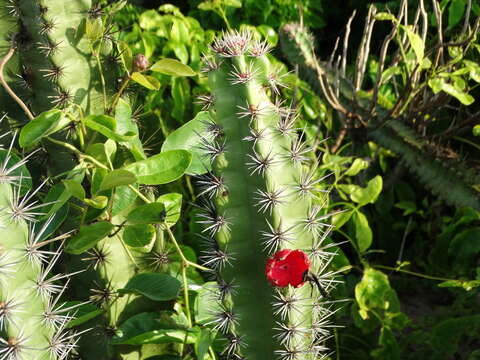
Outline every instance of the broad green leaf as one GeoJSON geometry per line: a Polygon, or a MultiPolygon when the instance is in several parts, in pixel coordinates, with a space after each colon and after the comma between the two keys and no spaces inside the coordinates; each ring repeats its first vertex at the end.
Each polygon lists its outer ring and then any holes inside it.
{"type": "Polygon", "coordinates": [[[149,69],[155,72],[159,72],[163,74],[175,76],[193,76],[197,74],[188,66],[174,59],[165,58],[158,61],[149,69]]]}
{"type": "Polygon", "coordinates": [[[467,60],[463,60],[464,64],[467,68],[469,70],[469,74],[472,79],[478,83],[480,83],[480,64],[477,63],[473,61],[467,60]]]}
{"type": "Polygon", "coordinates": [[[111,343],[117,345],[123,344],[128,345],[153,344],[172,343],[185,343],[183,342],[192,343],[195,341],[194,333],[191,332],[178,326],[166,312],[159,313],[143,313],[135,315],[131,317],[119,326],[116,335],[112,338],[111,343]]]}
{"type": "Polygon", "coordinates": [[[116,41],[121,60],[125,70],[126,70],[128,74],[132,70],[133,64],[133,55],[131,50],[126,42],[122,41],[116,41]]]}
{"type": "Polygon", "coordinates": [[[199,329],[199,334],[197,337],[195,344],[195,351],[198,360],[204,360],[205,356],[208,352],[209,347],[211,346],[215,337],[215,334],[210,329],[206,328],[203,328],[199,329]]]}
{"type": "Polygon", "coordinates": [[[421,64],[424,57],[424,44],[421,38],[418,34],[414,32],[410,26],[402,26],[406,33],[411,46],[414,52],[417,59],[417,62],[421,64]]]}
{"type": "MultiPolygon", "coordinates": [[[[129,186],[120,186],[116,188],[113,197],[112,216],[116,216],[124,211],[130,207],[135,201],[138,196],[129,186]]],[[[133,185],[135,187],[137,186],[133,185]]]]}
{"type": "Polygon", "coordinates": [[[451,2],[448,9],[448,29],[450,29],[456,25],[462,20],[465,10],[465,8],[467,0],[451,0],[451,2]]]}
{"type": "Polygon", "coordinates": [[[128,148],[136,160],[141,160],[147,158],[144,152],[142,143],[139,138],[139,132],[137,124],[133,121],[132,116],[132,111],[130,105],[124,100],[120,98],[116,106],[115,111],[115,117],[117,124],[117,132],[121,134],[130,133],[134,133],[136,134],[133,138],[128,141],[122,143],[122,145],[128,148]]]}
{"type": "Polygon", "coordinates": [[[363,188],[357,185],[350,184],[346,184],[338,185],[340,189],[344,191],[349,194],[351,199],[362,207],[368,203],[374,203],[376,200],[382,189],[383,183],[382,177],[379,175],[372,179],[367,183],[367,187],[363,188]]]}
{"type": "Polygon", "coordinates": [[[117,141],[128,141],[133,138],[136,134],[132,132],[128,132],[124,134],[120,134],[116,132],[116,122],[114,118],[106,115],[88,115],[84,120],[85,125],[91,129],[96,131],[100,133],[110,139],[117,141]]]}
{"type": "Polygon", "coordinates": [[[392,331],[386,326],[382,326],[379,339],[379,348],[375,349],[371,352],[372,358],[380,360],[384,359],[395,360],[401,360],[400,353],[400,347],[392,331]]]}
{"type": "Polygon", "coordinates": [[[166,213],[164,204],[159,202],[155,202],[136,207],[129,213],[127,217],[127,221],[131,224],[155,224],[162,223],[165,219],[166,213]]]}
{"type": "Polygon", "coordinates": [[[205,173],[211,169],[210,161],[206,160],[205,155],[200,146],[202,142],[201,136],[207,137],[208,140],[212,137],[207,131],[207,124],[212,123],[211,117],[208,111],[201,111],[191,120],[168,135],[162,146],[162,152],[180,149],[188,150],[192,155],[192,161],[186,172],[188,175],[199,175],[205,173]]]}
{"type": "Polygon", "coordinates": [[[85,199],[85,191],[81,184],[78,182],[74,180],[64,180],[63,182],[65,187],[70,194],[70,195],[75,197],[81,200],[85,199]]]}
{"type": "Polygon", "coordinates": [[[70,239],[64,250],[68,253],[77,255],[86,251],[95,246],[97,242],[101,240],[110,234],[114,228],[114,225],[108,222],[102,221],[86,226],[80,227],[79,233],[75,236],[70,239]]]}
{"type": "Polygon", "coordinates": [[[171,193],[169,194],[165,194],[159,197],[156,201],[163,204],[165,208],[166,214],[164,223],[169,227],[173,226],[180,218],[182,201],[182,195],[177,193],[171,193]]]}
{"type": "Polygon", "coordinates": [[[360,158],[356,158],[350,167],[344,174],[348,176],[354,176],[358,174],[360,172],[368,167],[368,163],[367,161],[360,158]]]}
{"type": "Polygon", "coordinates": [[[151,76],[143,74],[139,72],[135,72],[131,74],[131,79],[141,85],[150,90],[157,90],[160,88],[160,84],[159,80],[151,76]]]}
{"type": "Polygon", "coordinates": [[[477,261],[480,255],[480,227],[472,226],[455,234],[454,238],[451,240],[448,251],[450,259],[451,269],[463,275],[470,277],[474,276],[473,271],[477,265],[477,261]]]}
{"type": "Polygon", "coordinates": [[[103,26],[102,19],[103,18],[100,17],[96,18],[88,18],[86,19],[85,32],[86,37],[92,42],[93,42],[101,37],[103,33],[103,26]]]}
{"type": "MultiPolygon", "coordinates": [[[[70,320],[66,326],[66,328],[71,328],[82,324],[96,317],[104,312],[103,310],[98,308],[94,305],[89,303],[87,303],[77,307],[72,311],[75,315],[72,320],[70,320]]],[[[58,308],[66,309],[81,303],[80,301],[70,301],[63,304],[58,308]]]]}
{"type": "Polygon", "coordinates": [[[127,185],[135,183],[137,180],[134,174],[129,171],[122,169],[117,169],[110,172],[104,177],[100,186],[100,191],[104,190],[111,189],[118,186],[127,185]]]}
{"type": "Polygon", "coordinates": [[[221,311],[221,305],[217,302],[211,302],[212,296],[216,294],[211,292],[219,291],[217,285],[215,282],[205,282],[202,286],[197,295],[194,306],[196,323],[202,325],[204,325],[214,320],[215,320],[214,312],[221,311]]]}
{"type": "Polygon", "coordinates": [[[398,297],[395,292],[391,287],[387,276],[380,271],[369,267],[365,269],[362,279],[355,287],[355,298],[361,312],[360,315],[365,319],[369,317],[368,311],[371,309],[374,310],[387,310],[391,312],[398,312],[400,308],[398,297]]]}
{"type": "Polygon", "coordinates": [[[458,100],[465,105],[470,105],[475,101],[474,97],[451,84],[447,83],[443,77],[438,76],[429,80],[428,83],[434,93],[438,93],[440,90],[445,92],[454,97],[458,100]]]}
{"type": "Polygon", "coordinates": [[[355,238],[360,252],[366,251],[370,246],[372,242],[372,232],[367,219],[365,215],[359,211],[353,212],[352,218],[355,228],[355,238]]]}
{"type": "Polygon", "coordinates": [[[43,112],[25,125],[20,132],[19,143],[21,147],[28,147],[36,144],[43,138],[60,130],[69,124],[71,121],[68,117],[64,116],[62,111],[57,109],[54,109],[43,112]]]}
{"type": "Polygon", "coordinates": [[[179,280],[169,275],[160,273],[141,273],[130,279],[124,288],[119,290],[120,294],[129,293],[133,293],[142,295],[154,301],[161,301],[174,300],[178,295],[181,284],[179,280]]]}
{"type": "Polygon", "coordinates": [[[149,158],[148,159],[135,162],[124,167],[127,170],[135,174],[140,184],[153,185],[165,184],[174,181],[183,175],[190,165],[192,157],[188,151],[182,150],[173,150],[160,153],[149,158]]]}
{"type": "Polygon", "coordinates": [[[123,230],[123,234],[122,238],[125,243],[126,244],[131,247],[140,248],[150,245],[152,241],[154,241],[156,233],[156,230],[154,226],[150,224],[136,224],[132,225],[126,225],[123,230]]]}
{"type": "Polygon", "coordinates": [[[430,331],[430,341],[433,349],[437,349],[439,356],[434,358],[443,359],[454,359],[458,353],[460,347],[460,343],[468,343],[469,339],[476,341],[480,328],[480,316],[477,312],[473,314],[465,316],[457,317],[449,316],[444,320],[434,324],[430,331]]]}

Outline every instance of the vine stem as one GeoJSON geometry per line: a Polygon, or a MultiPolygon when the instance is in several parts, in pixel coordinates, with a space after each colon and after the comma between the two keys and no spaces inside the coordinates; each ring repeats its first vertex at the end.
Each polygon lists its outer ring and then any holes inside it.
{"type": "Polygon", "coordinates": [[[205,271],[209,271],[211,270],[207,268],[195,263],[191,262],[187,260],[179,246],[178,242],[176,240],[174,235],[170,229],[166,225],[165,229],[170,239],[173,243],[176,249],[185,265],[194,267],[200,270],[205,271]]]}
{"type": "Polygon", "coordinates": [[[184,299],[186,311],[187,318],[189,326],[191,329],[193,326],[192,319],[190,311],[189,297],[188,286],[188,282],[187,278],[186,273],[187,266],[182,266],[182,275],[183,283],[184,299]]]}
{"type": "Polygon", "coordinates": [[[4,68],[6,64],[14,54],[15,50],[13,47],[11,47],[5,57],[0,60],[0,82],[1,84],[9,95],[17,102],[27,115],[30,120],[32,120],[35,118],[34,116],[26,105],[14,92],[9,86],[5,80],[3,72],[4,68]]]}
{"type": "Polygon", "coordinates": [[[431,280],[442,281],[456,281],[455,279],[451,279],[433,276],[423,274],[407,270],[404,270],[400,268],[381,265],[374,265],[373,268],[378,268],[400,272],[419,277],[431,280]]]}
{"type": "Polygon", "coordinates": [[[123,93],[129,82],[132,76],[128,75],[124,78],[124,80],[118,92],[116,93],[111,105],[107,112],[110,113],[115,107],[119,99],[123,93]]]}

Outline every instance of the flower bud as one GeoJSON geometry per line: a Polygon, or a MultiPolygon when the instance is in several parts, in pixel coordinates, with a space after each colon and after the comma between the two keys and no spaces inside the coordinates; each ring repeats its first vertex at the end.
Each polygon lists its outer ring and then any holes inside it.
{"type": "Polygon", "coordinates": [[[137,54],[134,59],[133,64],[133,71],[136,72],[142,72],[148,69],[149,65],[150,65],[148,59],[145,55],[141,54],[137,54]]]}

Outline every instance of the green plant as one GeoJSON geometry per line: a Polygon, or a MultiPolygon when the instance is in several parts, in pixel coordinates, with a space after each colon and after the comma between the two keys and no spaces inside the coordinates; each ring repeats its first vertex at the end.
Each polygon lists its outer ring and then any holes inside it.
{"type": "MultiPolygon", "coordinates": [[[[205,70],[208,74],[212,94],[200,96],[207,111],[198,114],[194,120],[170,135],[165,144],[179,145],[183,142],[205,156],[196,160],[203,165],[199,172],[204,173],[211,163],[213,169],[199,178],[202,198],[199,222],[205,225],[202,236],[206,247],[203,252],[204,265],[213,269],[217,283],[205,296],[216,304],[207,305],[209,315],[201,316],[201,322],[213,325],[227,342],[222,354],[257,359],[271,358],[276,354],[281,358],[313,359],[328,350],[325,346],[332,311],[329,306],[329,300],[323,297],[315,286],[304,284],[300,287],[272,288],[266,280],[265,266],[268,255],[280,249],[298,249],[308,253],[312,263],[311,268],[317,275],[322,288],[329,292],[335,286],[334,273],[328,269],[333,254],[326,250],[330,245],[325,242],[331,227],[322,221],[328,217],[322,210],[326,188],[316,176],[316,164],[309,156],[310,150],[302,141],[302,133],[297,133],[295,109],[283,107],[280,98],[280,89],[285,86],[280,71],[271,65],[266,56],[270,49],[268,43],[253,38],[251,32],[228,32],[215,40],[212,46],[214,54],[205,58],[205,70]],[[188,140],[194,136],[198,137],[196,141],[188,140]]],[[[198,308],[205,315],[204,302],[198,308]]]]}

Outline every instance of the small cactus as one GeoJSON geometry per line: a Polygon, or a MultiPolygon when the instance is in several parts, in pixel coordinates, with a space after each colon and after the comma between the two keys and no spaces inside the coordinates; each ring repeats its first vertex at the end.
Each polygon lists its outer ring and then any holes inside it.
{"type": "Polygon", "coordinates": [[[207,247],[203,254],[204,264],[213,270],[217,283],[215,294],[217,302],[210,324],[223,335],[227,343],[223,354],[232,359],[317,359],[327,351],[325,344],[328,334],[329,301],[324,297],[334,286],[333,273],[326,270],[334,255],[326,250],[325,240],[332,227],[323,220],[329,216],[322,213],[322,193],[326,192],[310,156],[311,151],[302,141],[302,134],[295,126],[297,114],[294,109],[283,107],[280,97],[281,89],[286,87],[281,75],[268,61],[269,44],[255,39],[249,32],[230,32],[216,39],[211,47],[214,54],[206,57],[204,70],[208,75],[212,94],[202,96],[213,120],[206,128],[212,131],[207,135],[201,135],[201,147],[213,165],[213,170],[202,177],[199,182],[204,200],[199,222],[205,225],[202,236],[207,247]],[[278,262],[287,253],[292,254],[292,258],[302,255],[303,263],[278,262]],[[319,287],[306,281],[309,274],[314,275],[319,287]],[[273,277],[286,275],[296,277],[281,281],[273,277]],[[266,268],[267,259],[274,254],[266,268]],[[292,271],[301,271],[297,277],[292,271]]]}

